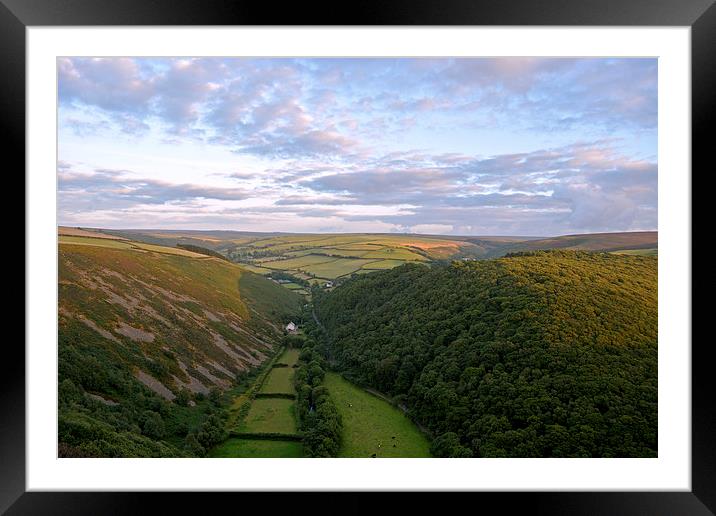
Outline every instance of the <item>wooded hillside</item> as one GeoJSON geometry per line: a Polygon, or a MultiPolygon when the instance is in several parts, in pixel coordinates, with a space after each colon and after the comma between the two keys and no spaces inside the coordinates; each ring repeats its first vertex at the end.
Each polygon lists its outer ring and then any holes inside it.
{"type": "Polygon", "coordinates": [[[436,456],[515,457],[649,457],[657,455],[657,258],[568,251],[535,251],[488,261],[455,262],[446,266],[404,265],[397,268],[352,279],[333,292],[320,294],[314,299],[317,314],[328,335],[328,346],[335,366],[357,382],[389,394],[408,406],[410,415],[434,433],[433,452],[436,456]]]}

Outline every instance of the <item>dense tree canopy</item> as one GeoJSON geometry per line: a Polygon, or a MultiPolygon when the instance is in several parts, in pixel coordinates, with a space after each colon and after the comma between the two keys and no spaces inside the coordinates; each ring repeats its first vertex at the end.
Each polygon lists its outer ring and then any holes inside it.
{"type": "Polygon", "coordinates": [[[310,338],[301,340],[301,350],[294,380],[294,384],[297,394],[297,412],[300,428],[304,435],[303,442],[304,452],[307,457],[336,457],[340,448],[342,425],[340,416],[326,387],[322,385],[325,374],[324,365],[324,358],[316,341],[310,338]]]}
{"type": "Polygon", "coordinates": [[[352,279],[331,293],[319,293],[314,299],[316,312],[325,329],[331,364],[355,381],[398,397],[408,406],[410,415],[434,433],[433,453],[439,456],[592,457],[649,457],[657,455],[657,258],[568,251],[538,251],[520,253],[496,260],[461,262],[430,267],[413,264],[352,279]]]}

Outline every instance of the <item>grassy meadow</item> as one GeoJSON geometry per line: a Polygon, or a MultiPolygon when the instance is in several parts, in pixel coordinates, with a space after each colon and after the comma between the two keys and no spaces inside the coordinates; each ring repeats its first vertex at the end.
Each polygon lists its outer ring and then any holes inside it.
{"type": "Polygon", "coordinates": [[[293,379],[294,370],[290,367],[275,367],[269,374],[261,388],[261,393],[270,393],[274,394],[279,393],[294,394],[293,379]]]}
{"type": "Polygon", "coordinates": [[[303,456],[302,443],[298,441],[282,441],[262,439],[245,439],[232,437],[212,449],[207,456],[214,458],[299,458],[303,456]]]}
{"type": "Polygon", "coordinates": [[[343,424],[343,431],[339,457],[375,457],[390,458],[430,457],[430,445],[428,440],[414,424],[397,408],[344,379],[338,373],[326,373],[324,382],[340,414],[343,424]]]}
{"type": "Polygon", "coordinates": [[[239,426],[239,432],[256,433],[278,433],[293,434],[297,431],[294,410],[294,400],[275,398],[258,398],[252,401],[248,414],[239,426]]]}
{"type": "Polygon", "coordinates": [[[278,360],[277,363],[286,365],[292,367],[298,362],[298,358],[300,353],[300,350],[293,348],[287,348],[278,360]]]}

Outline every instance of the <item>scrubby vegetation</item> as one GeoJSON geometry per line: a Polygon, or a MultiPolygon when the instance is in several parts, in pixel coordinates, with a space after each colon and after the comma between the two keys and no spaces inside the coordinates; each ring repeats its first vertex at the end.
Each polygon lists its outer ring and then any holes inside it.
{"type": "MultiPolygon", "coordinates": [[[[441,457],[652,457],[657,455],[657,258],[567,251],[534,251],[495,260],[462,262],[430,267],[408,264],[394,269],[353,278],[331,293],[317,293],[314,299],[316,311],[326,331],[326,343],[332,363],[352,381],[378,389],[408,407],[409,414],[434,434],[432,453],[441,457]]],[[[322,374],[320,355],[307,347],[299,396],[309,400],[322,374]]]]}
{"type": "MultiPolygon", "coordinates": [[[[82,385],[88,375],[77,374],[89,365],[86,361],[70,363],[65,356],[60,365],[58,442],[60,457],[202,457],[211,447],[227,438],[224,431],[225,417],[224,402],[219,394],[207,397],[197,396],[190,407],[168,402],[140,384],[117,367],[110,366],[95,370],[90,384],[106,394],[98,395],[87,391],[82,385]]],[[[92,366],[96,367],[98,362],[90,360],[92,366]]]]}

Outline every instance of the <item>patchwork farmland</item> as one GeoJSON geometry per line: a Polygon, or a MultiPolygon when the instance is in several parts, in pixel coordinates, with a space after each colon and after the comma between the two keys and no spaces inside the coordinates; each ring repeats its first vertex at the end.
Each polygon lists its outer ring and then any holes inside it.
{"type": "Polygon", "coordinates": [[[297,424],[295,408],[295,390],[293,383],[294,366],[298,360],[299,350],[288,348],[280,356],[256,381],[249,391],[237,397],[231,409],[227,424],[230,437],[209,451],[209,457],[245,458],[258,457],[302,457],[301,437],[297,432],[297,424]]]}
{"type": "Polygon", "coordinates": [[[428,263],[440,260],[484,259],[502,256],[508,253],[541,249],[560,248],[615,252],[626,251],[633,254],[657,254],[657,232],[633,232],[598,234],[570,235],[547,238],[534,237],[418,235],[414,234],[293,234],[223,231],[114,230],[79,228],[63,228],[67,233],[67,237],[88,235],[119,239],[118,245],[125,245],[129,239],[136,249],[140,241],[146,250],[152,245],[174,248],[177,253],[183,251],[175,246],[196,246],[218,253],[249,271],[272,279],[283,287],[311,301],[311,287],[317,285],[329,289],[352,276],[390,269],[409,263],[428,263]],[[282,273],[289,277],[279,278],[282,273]]]}
{"type": "MultiPolygon", "coordinates": [[[[246,265],[254,272],[266,275],[276,271],[285,272],[312,285],[325,285],[358,274],[396,267],[408,262],[425,263],[448,256],[456,256],[475,246],[469,243],[445,239],[404,235],[297,235],[272,237],[241,244],[228,251],[229,258],[246,265]]],[[[295,284],[285,283],[284,287],[296,289],[295,284]]]]}

